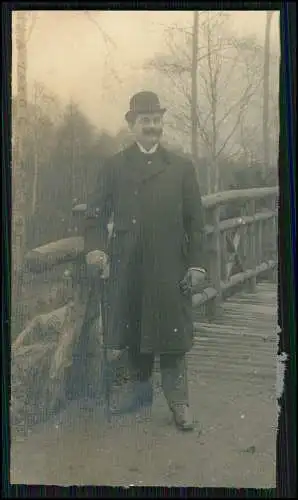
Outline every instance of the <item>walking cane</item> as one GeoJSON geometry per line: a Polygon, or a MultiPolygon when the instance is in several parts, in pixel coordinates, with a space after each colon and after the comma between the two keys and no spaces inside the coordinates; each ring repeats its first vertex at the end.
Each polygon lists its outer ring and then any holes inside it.
{"type": "Polygon", "coordinates": [[[106,283],[104,279],[101,279],[101,290],[100,305],[102,321],[103,331],[103,358],[102,369],[103,391],[105,407],[105,414],[108,422],[110,423],[111,419],[110,399],[110,395],[112,378],[112,372],[110,364],[108,359],[107,352],[107,344],[106,340],[107,332],[107,319],[106,312],[107,314],[106,291],[106,283]]]}
{"type": "MultiPolygon", "coordinates": [[[[107,353],[108,349],[106,339],[107,341],[107,292],[106,286],[107,284],[106,277],[103,276],[104,272],[103,269],[101,279],[101,301],[100,305],[101,307],[101,312],[103,331],[103,368],[102,372],[103,378],[103,389],[105,405],[105,412],[107,420],[110,424],[111,419],[110,396],[111,392],[112,376],[113,373],[111,364],[109,361],[107,353]]],[[[108,234],[108,243],[110,243],[113,232],[113,228],[114,226],[111,218],[107,226],[108,234]]],[[[109,267],[108,269],[108,273],[107,277],[109,277],[109,267]]]]}
{"type": "Polygon", "coordinates": [[[107,351],[107,344],[106,340],[107,334],[107,305],[106,301],[107,297],[106,290],[106,281],[102,275],[102,271],[91,266],[87,266],[87,280],[92,294],[98,292],[99,305],[100,307],[100,315],[102,323],[103,336],[102,351],[101,378],[101,394],[103,397],[105,409],[105,414],[109,423],[111,419],[110,404],[110,396],[111,378],[112,372],[108,358],[107,351]]]}
{"type": "MultiPolygon", "coordinates": [[[[107,345],[106,340],[107,330],[106,301],[107,297],[106,292],[106,281],[103,275],[103,271],[102,269],[100,278],[96,272],[94,275],[94,270],[88,266],[84,266],[85,272],[85,277],[87,278],[87,282],[91,283],[95,280],[100,279],[100,291],[99,295],[100,305],[100,311],[103,329],[103,342],[102,359],[103,361],[102,366],[102,370],[103,392],[105,404],[107,420],[110,422],[111,418],[110,403],[110,387],[111,389],[112,372],[107,354],[107,345]]],[[[73,214],[85,214],[86,217],[86,205],[82,204],[83,205],[74,205],[72,211],[73,214]]],[[[109,227],[108,223],[108,241],[110,241],[113,227],[109,227]]],[[[94,218],[91,214],[90,219],[94,218]]],[[[79,221],[77,225],[80,225],[79,221]]]]}

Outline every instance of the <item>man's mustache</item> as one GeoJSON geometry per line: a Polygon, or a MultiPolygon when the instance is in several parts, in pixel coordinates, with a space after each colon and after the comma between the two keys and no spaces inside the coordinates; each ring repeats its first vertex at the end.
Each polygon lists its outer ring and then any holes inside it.
{"type": "Polygon", "coordinates": [[[160,137],[162,134],[162,129],[160,128],[143,128],[142,133],[143,131],[143,135],[148,136],[160,137]]]}

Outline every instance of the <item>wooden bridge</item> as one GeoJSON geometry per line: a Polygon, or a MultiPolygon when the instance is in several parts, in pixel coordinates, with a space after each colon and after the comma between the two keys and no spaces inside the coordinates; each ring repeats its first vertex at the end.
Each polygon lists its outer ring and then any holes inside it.
{"type": "MultiPolygon", "coordinates": [[[[269,341],[262,341],[262,330],[270,331],[272,325],[266,316],[271,310],[276,310],[277,262],[277,204],[278,188],[257,188],[224,192],[203,197],[206,224],[208,267],[209,280],[203,291],[193,296],[195,330],[199,332],[200,344],[213,346],[209,354],[214,358],[216,352],[220,353],[221,363],[225,363],[221,346],[226,346],[234,337],[244,347],[246,339],[259,339],[262,345],[267,346],[269,341]]],[[[26,255],[26,266],[21,275],[26,301],[25,311],[31,310],[31,316],[59,307],[79,296],[84,300],[78,290],[85,278],[84,251],[84,239],[79,235],[83,228],[86,205],[78,205],[73,208],[74,215],[69,237],[32,250],[26,255]],[[44,300],[38,310],[32,310],[31,304],[37,302],[36,298],[44,300]]],[[[198,352],[195,346],[191,356],[197,356],[198,352]]],[[[245,363],[240,363],[242,371],[245,363]]],[[[221,364],[216,360],[218,369],[221,364]]],[[[108,228],[111,235],[112,226],[108,228]]]]}
{"type": "Polygon", "coordinates": [[[273,385],[275,381],[276,369],[276,360],[278,332],[277,321],[277,301],[276,284],[268,282],[257,283],[255,293],[244,292],[236,294],[223,303],[221,317],[209,322],[202,320],[195,322],[195,329],[197,333],[195,345],[190,355],[190,364],[195,363],[200,359],[200,370],[208,380],[219,376],[228,380],[250,380],[252,384],[266,384],[269,380],[273,385]]]}
{"type": "MultiPolygon", "coordinates": [[[[271,271],[273,277],[277,266],[277,204],[278,188],[257,188],[241,190],[235,190],[204,196],[202,200],[205,212],[207,243],[206,253],[209,260],[208,265],[209,285],[202,294],[194,296],[193,303],[195,308],[208,303],[208,316],[215,315],[218,305],[239,286],[245,285],[253,293],[256,289],[256,282],[258,278],[271,271]],[[233,215],[227,219],[226,213],[233,215]]],[[[63,269],[71,264],[71,273],[74,284],[78,283],[84,252],[84,242],[82,237],[78,236],[82,229],[86,205],[78,205],[73,208],[74,217],[72,225],[69,229],[69,237],[31,250],[26,256],[26,265],[18,277],[26,283],[36,280],[36,285],[46,274],[46,279],[51,281],[51,277],[56,278],[63,269]]],[[[70,273],[66,272],[63,277],[69,277],[70,273]]],[[[108,231],[113,231],[111,223],[108,231]]]]}
{"type": "MultiPolygon", "coordinates": [[[[190,400],[198,426],[195,435],[182,437],[171,424],[166,406],[161,393],[158,369],[154,375],[156,395],[152,418],[145,415],[134,415],[120,420],[116,418],[109,424],[103,419],[102,408],[91,402],[73,401],[62,414],[36,427],[30,438],[13,438],[12,451],[12,482],[49,484],[182,485],[262,487],[274,486],[276,406],[275,379],[277,344],[277,285],[276,281],[277,255],[277,188],[261,188],[219,193],[202,198],[206,213],[207,253],[209,257],[209,281],[204,290],[193,297],[195,336],[194,347],[188,356],[189,370],[190,400]],[[33,457],[27,467],[28,455],[33,457]]],[[[85,206],[81,205],[74,208],[74,224],[69,237],[33,250],[28,253],[22,276],[27,309],[31,309],[31,316],[47,312],[75,299],[79,308],[81,280],[84,267],[84,241],[79,235],[85,206]],[[44,297],[44,302],[36,309],[37,298],[44,297]]],[[[87,368],[95,365],[98,374],[100,351],[92,341],[84,355],[87,368]]],[[[85,384],[96,383],[92,374],[88,377],[87,369],[85,384]]],[[[18,345],[18,337],[12,348],[18,345]]]]}

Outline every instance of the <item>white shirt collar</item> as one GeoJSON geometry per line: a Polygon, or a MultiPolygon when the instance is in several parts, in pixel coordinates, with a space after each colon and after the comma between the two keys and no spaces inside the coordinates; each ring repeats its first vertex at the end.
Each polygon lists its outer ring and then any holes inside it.
{"type": "Polygon", "coordinates": [[[141,152],[145,154],[151,154],[155,153],[159,145],[157,142],[150,150],[146,150],[138,141],[137,144],[141,152]]]}

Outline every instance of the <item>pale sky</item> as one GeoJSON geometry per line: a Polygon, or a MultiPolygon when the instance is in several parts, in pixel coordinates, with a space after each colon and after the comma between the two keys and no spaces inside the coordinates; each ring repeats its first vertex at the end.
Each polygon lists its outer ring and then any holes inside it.
{"type": "MultiPolygon", "coordinates": [[[[36,15],[36,21],[28,45],[28,80],[29,88],[35,80],[42,82],[64,102],[73,99],[78,102],[81,108],[95,125],[113,132],[124,124],[123,115],[127,109],[130,96],[145,87],[144,74],[140,68],[144,60],[165,49],[163,38],[163,27],[173,23],[191,25],[192,13],[184,11],[90,11],[90,17],[98,22],[104,31],[115,43],[115,47],[107,47],[95,23],[82,11],[35,11],[30,14],[29,21],[36,15]],[[121,82],[111,75],[115,72],[119,77],[121,82]]],[[[261,11],[232,11],[233,26],[240,35],[256,35],[260,44],[264,42],[265,12],[261,11]]],[[[273,17],[271,32],[272,50],[279,52],[279,16],[277,12],[273,17]]],[[[15,48],[13,35],[13,63],[15,63],[15,48]]],[[[14,70],[13,65],[13,91],[15,87],[14,70]]]]}

